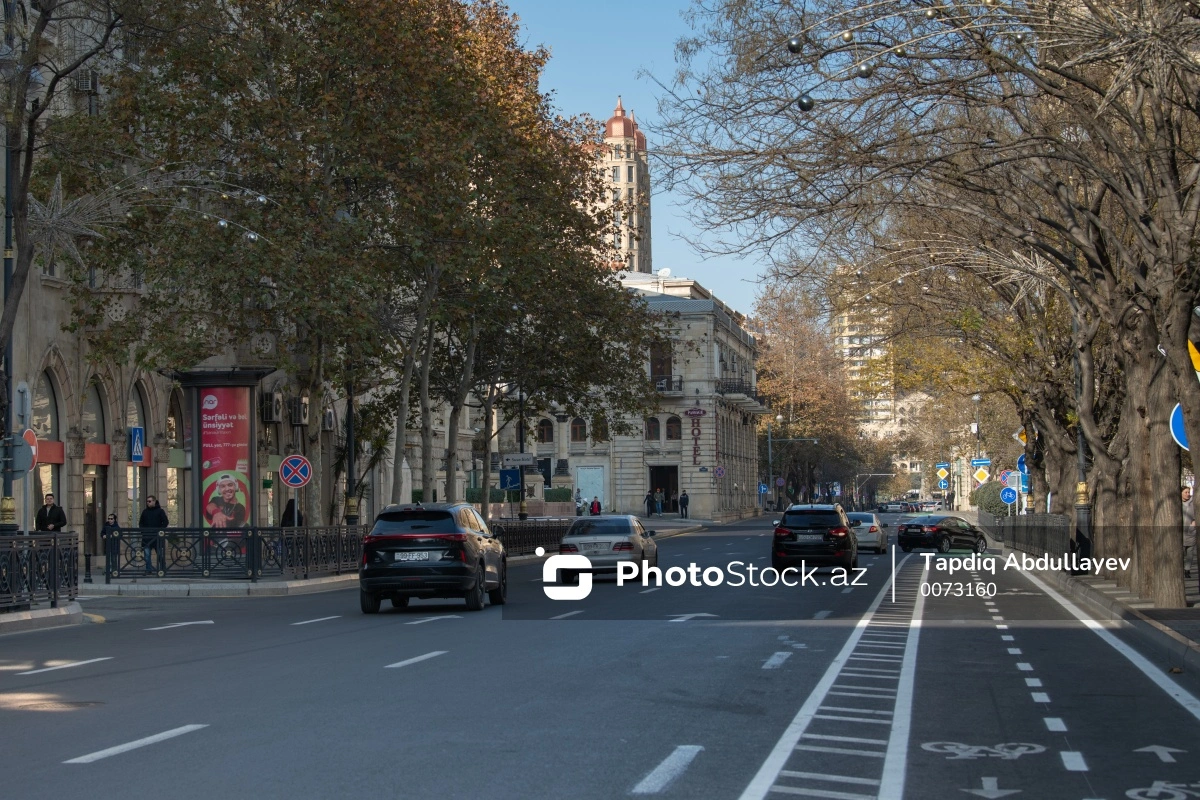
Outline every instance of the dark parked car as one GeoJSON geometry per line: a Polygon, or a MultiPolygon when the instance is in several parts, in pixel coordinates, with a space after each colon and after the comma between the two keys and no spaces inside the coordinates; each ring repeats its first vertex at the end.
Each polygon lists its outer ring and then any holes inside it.
{"type": "Polygon", "coordinates": [[[985,533],[965,520],[958,517],[938,514],[921,516],[906,520],[899,524],[897,543],[905,553],[915,548],[935,548],[940,552],[945,553],[956,547],[970,549],[978,553],[984,553],[988,546],[985,533]]]}
{"type": "Polygon", "coordinates": [[[788,508],[781,519],[776,521],[772,549],[772,566],[779,570],[789,567],[798,567],[803,563],[809,566],[831,564],[848,568],[857,567],[857,540],[854,530],[860,523],[849,520],[841,505],[793,505],[788,508]]]}
{"type": "Polygon", "coordinates": [[[506,554],[502,542],[491,533],[478,513],[469,504],[389,505],[378,515],[370,532],[363,540],[363,553],[359,571],[361,611],[368,614],[377,613],[383,598],[389,598],[394,607],[405,607],[411,598],[463,597],[469,610],[482,610],[485,592],[493,605],[505,604],[507,591],[506,554]]]}

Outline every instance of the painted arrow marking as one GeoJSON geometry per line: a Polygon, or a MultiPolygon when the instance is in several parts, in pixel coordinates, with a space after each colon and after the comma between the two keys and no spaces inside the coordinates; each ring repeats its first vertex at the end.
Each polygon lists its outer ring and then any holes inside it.
{"type": "Polygon", "coordinates": [[[669,621],[673,622],[682,622],[697,618],[716,618],[718,615],[706,613],[694,613],[690,614],[668,615],[676,618],[669,621]]]}
{"type": "Polygon", "coordinates": [[[1157,745],[1153,745],[1134,750],[1133,752],[1142,753],[1152,753],[1158,756],[1162,763],[1176,763],[1176,759],[1171,753],[1184,753],[1188,751],[1157,745]]]}
{"type": "Polygon", "coordinates": [[[439,616],[429,617],[414,621],[404,624],[413,625],[422,624],[442,619],[461,619],[461,615],[445,615],[439,616]]]}
{"type": "Polygon", "coordinates": [[[960,790],[974,795],[992,800],[1021,792],[1022,790],[1011,789],[1005,790],[998,788],[998,778],[994,777],[981,777],[982,784],[980,789],[962,789],[960,790]]]}
{"type": "Polygon", "coordinates": [[[210,625],[215,623],[211,620],[207,620],[203,621],[195,621],[175,623],[162,626],[144,629],[148,631],[155,631],[181,627],[196,625],[210,625]]]}

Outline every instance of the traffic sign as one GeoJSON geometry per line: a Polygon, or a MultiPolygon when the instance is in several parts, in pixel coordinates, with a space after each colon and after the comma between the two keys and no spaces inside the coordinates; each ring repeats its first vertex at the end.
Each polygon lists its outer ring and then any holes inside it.
{"type": "Polygon", "coordinates": [[[11,471],[14,478],[20,478],[30,470],[35,462],[33,450],[27,441],[21,437],[12,436],[8,438],[11,462],[11,471]]]}
{"type": "Polygon", "coordinates": [[[1023,453],[1018,459],[1016,464],[1018,471],[1024,475],[1028,475],[1029,471],[1027,463],[1026,457],[1023,453]]]}
{"type": "Polygon", "coordinates": [[[1027,443],[1027,435],[1023,426],[1012,435],[1012,438],[1023,445],[1027,443]]]}
{"type": "Polygon", "coordinates": [[[1023,478],[1022,474],[1014,470],[1006,471],[1006,476],[1003,481],[1005,486],[1015,489],[1019,489],[1023,478]]]}
{"type": "Polygon", "coordinates": [[[783,487],[785,483],[784,477],[777,477],[775,483],[776,487],[783,487]]]}
{"type": "Polygon", "coordinates": [[[949,488],[949,484],[947,480],[941,479],[938,483],[938,489],[945,490],[949,488]]]}
{"type": "Polygon", "coordinates": [[[937,474],[938,478],[944,482],[949,475],[950,474],[947,470],[944,465],[939,465],[939,467],[936,474],[937,474]]]}
{"type": "Polygon", "coordinates": [[[1178,446],[1185,450],[1190,450],[1186,431],[1184,423],[1184,418],[1181,404],[1177,403],[1172,412],[1170,420],[1170,428],[1171,434],[1178,446]]]}
{"type": "Polygon", "coordinates": [[[1001,471],[998,475],[998,480],[1003,484],[1007,485],[1009,478],[1010,474],[1012,474],[1014,470],[1006,470],[1001,471]]]}
{"type": "Polygon", "coordinates": [[[38,463],[37,456],[38,447],[36,433],[31,429],[27,429],[23,432],[22,437],[30,446],[32,453],[32,460],[31,467],[36,465],[38,463]]]}
{"type": "Polygon", "coordinates": [[[287,457],[282,461],[279,470],[280,480],[286,486],[293,489],[302,488],[311,480],[312,474],[311,462],[303,455],[295,454],[287,457]]]}
{"type": "Polygon", "coordinates": [[[951,466],[949,462],[940,462],[935,464],[935,467],[940,468],[948,468],[951,466]]]}
{"type": "Polygon", "coordinates": [[[984,468],[980,466],[973,474],[973,476],[977,482],[982,483],[986,482],[990,473],[984,468]]]}
{"type": "Polygon", "coordinates": [[[145,431],[144,427],[130,427],[127,429],[130,452],[130,462],[134,464],[144,463],[145,431]]]}
{"type": "Polygon", "coordinates": [[[717,466],[714,472],[717,478],[722,478],[725,474],[725,470],[723,466],[717,466]]]}
{"type": "Polygon", "coordinates": [[[976,467],[987,467],[991,465],[991,458],[975,458],[971,460],[971,466],[976,467]]]}
{"type": "Polygon", "coordinates": [[[532,453],[518,453],[514,454],[507,454],[503,455],[502,460],[503,466],[508,467],[536,466],[537,461],[536,454],[532,453]]]}
{"type": "Polygon", "coordinates": [[[503,491],[513,491],[521,489],[521,478],[519,469],[501,469],[499,475],[500,489],[503,491]]]}
{"type": "Polygon", "coordinates": [[[759,483],[759,494],[766,494],[768,491],[768,486],[764,483],[759,483]]]}
{"type": "Polygon", "coordinates": [[[1001,501],[1009,505],[1016,503],[1018,495],[1016,489],[1009,487],[1007,487],[1001,490],[1000,497],[1001,501]]]}
{"type": "Polygon", "coordinates": [[[1020,492],[1024,494],[1030,494],[1030,476],[1027,474],[1023,474],[1021,477],[1021,481],[1020,492]]]}

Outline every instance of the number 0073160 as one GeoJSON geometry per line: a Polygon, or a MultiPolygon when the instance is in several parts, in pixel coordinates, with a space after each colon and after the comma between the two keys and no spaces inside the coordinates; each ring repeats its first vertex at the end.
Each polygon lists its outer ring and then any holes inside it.
{"type": "Polygon", "coordinates": [[[997,589],[995,583],[969,582],[926,582],[921,585],[921,595],[928,597],[991,597],[996,595],[997,589]]]}

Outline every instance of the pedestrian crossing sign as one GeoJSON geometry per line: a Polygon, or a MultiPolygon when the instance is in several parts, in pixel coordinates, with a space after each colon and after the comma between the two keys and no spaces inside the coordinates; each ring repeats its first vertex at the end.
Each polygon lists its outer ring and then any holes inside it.
{"type": "Polygon", "coordinates": [[[139,464],[144,462],[145,437],[145,429],[142,427],[131,427],[127,429],[130,447],[130,461],[135,464],[139,464]]]}

